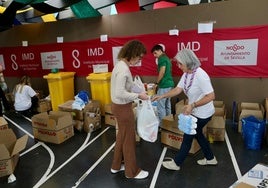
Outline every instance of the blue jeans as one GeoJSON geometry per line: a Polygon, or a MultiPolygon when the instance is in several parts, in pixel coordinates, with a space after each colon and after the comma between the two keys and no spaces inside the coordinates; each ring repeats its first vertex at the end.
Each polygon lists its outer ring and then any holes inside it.
{"type": "Polygon", "coordinates": [[[207,160],[210,160],[214,158],[214,154],[213,154],[208,141],[205,137],[203,133],[203,128],[211,119],[211,117],[208,118],[204,119],[202,119],[198,118],[196,132],[198,133],[195,135],[191,135],[185,134],[183,135],[183,139],[180,150],[176,153],[174,160],[177,165],[180,166],[182,166],[181,165],[187,156],[189,152],[194,138],[196,138],[198,143],[199,144],[204,155],[207,160]]]}
{"type": "MultiPolygon", "coordinates": [[[[160,100],[159,99],[157,104],[158,116],[161,123],[162,118],[171,114],[171,99],[169,98],[164,98],[160,100]]],[[[165,93],[166,93],[172,89],[172,87],[168,88],[158,88],[157,93],[157,95],[161,95],[165,93]]]]}

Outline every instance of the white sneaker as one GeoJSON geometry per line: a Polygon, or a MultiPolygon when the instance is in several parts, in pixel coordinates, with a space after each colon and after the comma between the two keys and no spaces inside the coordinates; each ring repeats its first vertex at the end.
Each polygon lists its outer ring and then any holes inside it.
{"type": "Polygon", "coordinates": [[[212,158],[214,159],[208,160],[205,158],[197,161],[197,163],[200,165],[204,165],[202,166],[207,165],[217,165],[218,163],[216,159],[216,157],[212,158]]]}
{"type": "Polygon", "coordinates": [[[170,170],[177,170],[175,171],[180,170],[180,166],[177,166],[177,165],[172,158],[171,161],[164,161],[162,164],[164,167],[170,170]]]}
{"type": "MultiPolygon", "coordinates": [[[[133,176],[133,179],[144,179],[148,177],[149,173],[148,171],[141,170],[138,175],[137,174],[134,178],[133,176]]],[[[125,177],[128,178],[130,177],[125,177]]]]}
{"type": "Polygon", "coordinates": [[[111,173],[113,174],[117,173],[121,171],[124,171],[125,169],[125,168],[124,164],[121,164],[121,166],[119,170],[115,170],[111,168],[111,173]]]}

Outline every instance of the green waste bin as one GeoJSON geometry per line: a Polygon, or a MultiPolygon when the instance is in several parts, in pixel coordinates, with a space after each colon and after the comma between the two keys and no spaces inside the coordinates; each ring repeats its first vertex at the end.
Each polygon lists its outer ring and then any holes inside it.
{"type": "Polygon", "coordinates": [[[43,78],[47,79],[49,89],[50,99],[51,97],[52,110],[54,111],[58,111],[58,105],[62,104],[65,102],[69,100],[73,100],[74,98],[74,76],[75,72],[59,72],[55,73],[50,73],[47,75],[43,76],[43,78]]]}

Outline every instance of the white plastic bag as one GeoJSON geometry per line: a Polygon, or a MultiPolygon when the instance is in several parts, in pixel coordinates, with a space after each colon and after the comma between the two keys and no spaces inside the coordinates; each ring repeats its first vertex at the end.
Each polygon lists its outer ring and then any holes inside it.
{"type": "Polygon", "coordinates": [[[134,78],[133,82],[132,91],[132,92],[137,93],[147,92],[146,91],[144,85],[139,76],[136,75],[134,78]]]}
{"type": "Polygon", "coordinates": [[[155,142],[157,139],[159,123],[159,120],[155,114],[151,102],[151,100],[142,100],[142,102],[137,108],[137,131],[139,136],[144,140],[150,142],[155,142]]]}

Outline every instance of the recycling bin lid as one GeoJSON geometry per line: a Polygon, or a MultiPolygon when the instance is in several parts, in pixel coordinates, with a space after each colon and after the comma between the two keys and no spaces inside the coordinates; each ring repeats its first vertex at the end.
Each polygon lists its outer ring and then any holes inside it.
{"type": "Polygon", "coordinates": [[[75,75],[75,72],[58,72],[56,73],[49,73],[48,75],[44,75],[43,78],[48,79],[63,79],[67,78],[72,77],[75,75]]]}
{"type": "Polygon", "coordinates": [[[111,74],[111,72],[108,72],[104,73],[90,73],[88,77],[87,75],[87,80],[91,81],[92,80],[109,80],[111,77],[112,72],[111,74]]]}

